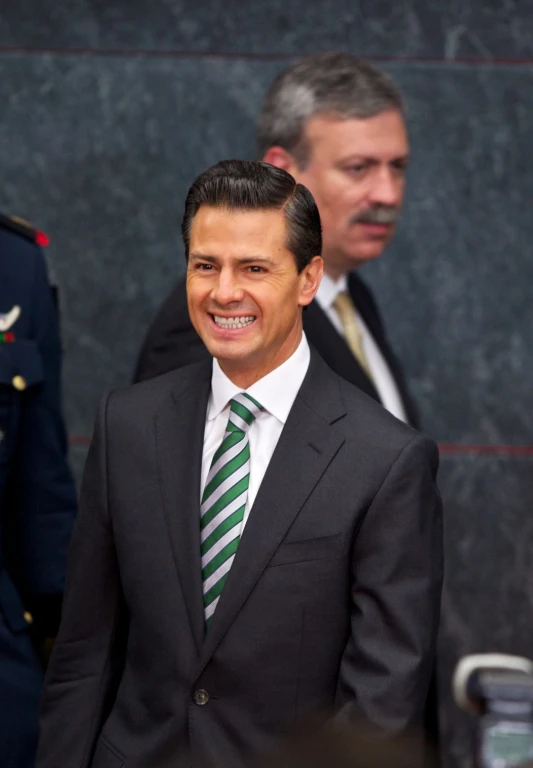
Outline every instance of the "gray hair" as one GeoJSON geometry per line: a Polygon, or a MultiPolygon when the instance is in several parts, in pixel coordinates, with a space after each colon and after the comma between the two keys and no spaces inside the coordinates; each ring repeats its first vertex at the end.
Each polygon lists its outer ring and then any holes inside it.
{"type": "Polygon", "coordinates": [[[280,146],[292,154],[299,166],[303,167],[308,160],[309,148],[303,138],[305,123],[312,117],[319,114],[332,114],[344,118],[366,119],[392,109],[404,114],[405,108],[402,96],[391,77],[367,61],[349,54],[337,53],[324,53],[301,59],[278,75],[267,93],[257,124],[258,155],[262,157],[271,146],[280,146]]]}

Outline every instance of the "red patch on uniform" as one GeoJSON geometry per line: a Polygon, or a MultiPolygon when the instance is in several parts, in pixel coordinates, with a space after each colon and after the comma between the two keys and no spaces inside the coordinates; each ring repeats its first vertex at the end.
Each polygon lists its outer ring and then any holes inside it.
{"type": "Polygon", "coordinates": [[[35,234],[35,240],[36,244],[42,247],[47,247],[50,243],[49,237],[43,232],[37,231],[35,234]]]}

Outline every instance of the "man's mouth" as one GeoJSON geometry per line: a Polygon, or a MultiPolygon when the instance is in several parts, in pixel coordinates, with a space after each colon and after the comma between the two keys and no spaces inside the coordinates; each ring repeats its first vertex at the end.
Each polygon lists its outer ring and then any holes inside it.
{"type": "Polygon", "coordinates": [[[229,317],[218,316],[213,314],[212,316],[215,323],[220,328],[233,330],[234,329],[241,329],[250,325],[255,321],[256,317],[252,315],[245,316],[229,317]]]}
{"type": "Polygon", "coordinates": [[[389,234],[394,225],[393,224],[389,224],[373,222],[362,221],[358,224],[365,228],[369,231],[377,233],[389,234]]]}

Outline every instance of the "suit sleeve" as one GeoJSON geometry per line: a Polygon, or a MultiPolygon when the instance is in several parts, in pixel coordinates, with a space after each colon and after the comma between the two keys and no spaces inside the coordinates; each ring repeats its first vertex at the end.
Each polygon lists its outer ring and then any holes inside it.
{"type": "Polygon", "coordinates": [[[430,680],[434,668],[443,574],[442,505],[436,482],[438,452],[434,442],[417,435],[404,448],[393,464],[371,504],[354,543],[352,564],[352,605],[351,634],[341,664],[338,688],[339,715],[361,714],[379,727],[392,734],[421,729],[430,680]]]}
{"type": "Polygon", "coordinates": [[[52,636],[57,632],[65,576],[67,552],[77,507],[76,489],[67,459],[68,448],[61,408],[61,350],[58,318],[46,272],[45,261],[40,249],[33,247],[33,278],[29,293],[32,313],[31,334],[36,343],[42,362],[42,381],[23,392],[18,435],[18,445],[10,486],[11,508],[17,513],[13,522],[13,545],[17,551],[15,572],[19,574],[19,586],[26,605],[33,614],[37,635],[52,636]]]}
{"type": "Polygon", "coordinates": [[[106,414],[109,398],[104,398],[100,408],[83,478],[79,511],[71,543],[62,622],[47,672],[40,719],[40,735],[36,768],[87,768],[90,764],[97,736],[107,715],[114,692],[115,656],[118,652],[121,634],[125,636],[125,615],[107,498],[106,414]]]}

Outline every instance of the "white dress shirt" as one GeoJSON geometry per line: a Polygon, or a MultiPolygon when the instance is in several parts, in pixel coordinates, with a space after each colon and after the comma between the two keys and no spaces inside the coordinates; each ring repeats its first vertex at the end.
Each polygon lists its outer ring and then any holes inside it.
{"type": "MultiPolygon", "coordinates": [[[[290,358],[272,372],[260,379],[245,391],[266,409],[260,412],[249,428],[248,433],[250,449],[250,474],[247,500],[242,527],[246,523],[250,511],[288,416],[308,369],[310,360],[310,349],[304,333],[297,349],[290,358]]],[[[230,413],[230,399],[243,390],[235,385],[223,372],[217,360],[214,358],[210,395],[207,409],[202,460],[201,487],[203,492],[213,456],[223,440],[230,413]]]]}
{"type": "MultiPolygon", "coordinates": [[[[360,315],[356,309],[355,314],[361,333],[361,338],[363,347],[377,392],[384,407],[396,417],[407,423],[407,417],[404,406],[393,376],[380,349],[360,315]]],[[[342,275],[336,282],[324,272],[316,298],[322,308],[338,332],[343,335],[342,325],[333,304],[338,294],[344,291],[348,291],[347,275],[342,275]]]]}

